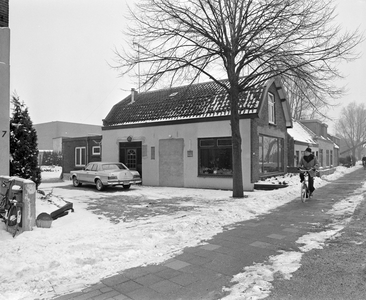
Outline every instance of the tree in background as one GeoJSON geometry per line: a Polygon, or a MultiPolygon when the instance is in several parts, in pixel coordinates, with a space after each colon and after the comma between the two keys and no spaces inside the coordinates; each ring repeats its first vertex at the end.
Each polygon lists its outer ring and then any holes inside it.
{"type": "Polygon", "coordinates": [[[55,165],[56,166],[61,166],[62,160],[62,154],[61,152],[51,151],[45,151],[43,152],[42,161],[42,165],[49,166],[55,165]]]}
{"type": "Polygon", "coordinates": [[[272,78],[279,77],[290,83],[298,82],[315,95],[333,95],[339,93],[339,88],[330,84],[333,79],[340,77],[338,66],[340,61],[355,59],[353,49],[363,40],[357,32],[342,32],[334,21],[334,8],[332,0],[202,0],[141,0],[136,5],[136,9],[131,12],[131,22],[126,34],[130,37],[129,47],[116,52],[116,66],[122,75],[138,69],[139,80],[144,88],[149,89],[157,83],[174,84],[201,79],[214,81],[226,91],[230,100],[233,168],[233,197],[243,197],[241,150],[242,143],[239,124],[239,94],[252,89],[272,78]],[[220,80],[227,79],[229,83],[220,80]]]}
{"type": "Polygon", "coordinates": [[[347,107],[343,108],[340,115],[340,119],[336,122],[335,127],[337,133],[345,142],[350,152],[352,152],[352,156],[360,158],[363,148],[363,144],[366,143],[366,109],[364,103],[358,104],[352,101],[347,107]]]}
{"type": "Polygon", "coordinates": [[[37,189],[41,182],[41,171],[38,165],[38,153],[37,134],[29,115],[28,110],[24,103],[20,103],[19,97],[14,95],[12,98],[13,112],[10,122],[10,154],[11,158],[10,165],[10,175],[32,180],[36,183],[37,189]]]}

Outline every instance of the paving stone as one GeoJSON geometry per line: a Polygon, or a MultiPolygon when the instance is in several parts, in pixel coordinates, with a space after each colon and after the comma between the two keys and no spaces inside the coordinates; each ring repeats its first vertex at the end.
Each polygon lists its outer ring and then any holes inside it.
{"type": "Polygon", "coordinates": [[[286,236],[278,234],[272,234],[266,237],[268,237],[274,239],[282,239],[286,238],[286,236]]]}
{"type": "Polygon", "coordinates": [[[221,247],[220,245],[208,244],[206,245],[204,245],[200,247],[202,249],[211,251],[217,249],[221,247]]]}
{"type": "Polygon", "coordinates": [[[139,285],[138,283],[131,280],[124,282],[118,285],[114,286],[114,290],[115,289],[124,294],[126,294],[133,291],[143,287],[140,283],[139,285]]]}
{"type": "Polygon", "coordinates": [[[145,286],[149,286],[160,281],[166,280],[164,278],[160,277],[155,274],[149,274],[141,277],[135,278],[134,281],[140,284],[145,286]]]}
{"type": "Polygon", "coordinates": [[[187,286],[198,280],[199,279],[195,276],[191,274],[184,273],[184,274],[179,275],[170,279],[170,281],[171,281],[178,284],[182,286],[187,286]]]}
{"type": "Polygon", "coordinates": [[[254,247],[261,248],[273,249],[274,247],[273,245],[265,242],[257,241],[252,243],[249,245],[254,247]]]}
{"type": "Polygon", "coordinates": [[[84,293],[73,298],[71,299],[77,300],[81,300],[92,299],[92,298],[100,295],[102,293],[98,290],[93,290],[95,291],[89,291],[91,292],[84,293]]]}
{"type": "Polygon", "coordinates": [[[183,261],[178,260],[174,260],[164,264],[165,266],[170,268],[173,269],[178,270],[187,266],[191,264],[188,263],[183,261]]]}
{"type": "Polygon", "coordinates": [[[299,232],[299,229],[293,228],[287,228],[283,229],[283,231],[288,232],[295,233],[299,232]]]}
{"type": "Polygon", "coordinates": [[[181,286],[173,282],[168,280],[163,280],[165,281],[161,281],[150,286],[150,288],[154,290],[159,293],[166,294],[170,294],[170,293],[178,291],[181,287],[181,286]]]}
{"type": "Polygon", "coordinates": [[[166,269],[156,273],[155,274],[160,277],[166,279],[168,279],[182,274],[182,270],[183,268],[178,271],[170,268],[166,268],[166,269]]]}
{"type": "Polygon", "coordinates": [[[138,289],[127,294],[129,298],[127,299],[140,300],[161,300],[162,298],[162,294],[159,293],[154,290],[147,287],[142,287],[144,288],[138,289]]]}
{"type": "Polygon", "coordinates": [[[115,296],[110,299],[117,300],[131,300],[131,298],[125,295],[121,294],[116,296],[115,296]]]}
{"type": "Polygon", "coordinates": [[[105,285],[111,287],[120,284],[129,280],[131,280],[130,279],[123,275],[119,274],[108,278],[103,279],[102,282],[105,285]]]}
{"type": "Polygon", "coordinates": [[[114,290],[113,290],[111,291],[110,291],[106,293],[104,293],[96,297],[91,298],[94,300],[104,300],[109,299],[120,294],[118,291],[114,290]]]}

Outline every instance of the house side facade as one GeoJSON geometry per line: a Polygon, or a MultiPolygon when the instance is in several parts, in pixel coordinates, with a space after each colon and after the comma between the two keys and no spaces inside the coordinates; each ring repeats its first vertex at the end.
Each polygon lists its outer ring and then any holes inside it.
{"type": "Polygon", "coordinates": [[[251,155],[251,172],[252,176],[251,181],[254,183],[261,179],[269,176],[273,176],[287,172],[288,158],[288,146],[287,127],[292,126],[288,121],[289,115],[286,116],[286,112],[287,108],[283,106],[283,102],[288,100],[278,94],[278,88],[275,84],[271,84],[265,94],[265,98],[261,107],[258,118],[252,118],[251,123],[252,148],[251,155]],[[267,102],[272,100],[270,94],[274,96],[274,107],[267,102]]]}
{"type": "Polygon", "coordinates": [[[82,169],[90,162],[101,161],[101,145],[102,135],[98,135],[94,136],[90,136],[69,138],[62,138],[62,158],[63,156],[62,165],[63,173],[66,174],[73,170],[78,170],[82,169]]]}
{"type": "Polygon", "coordinates": [[[9,175],[10,142],[9,141],[10,137],[9,133],[10,129],[9,119],[10,111],[10,30],[8,26],[9,12],[9,2],[6,0],[0,0],[0,175],[9,175]]]}
{"type": "MultiPolygon", "coordinates": [[[[201,188],[232,189],[232,152],[230,117],[227,113],[227,107],[219,112],[213,111],[212,107],[224,107],[227,99],[222,95],[201,96],[207,91],[207,87],[191,87],[200,99],[195,99],[190,96],[179,100],[174,107],[174,96],[179,95],[179,91],[173,91],[169,93],[168,100],[156,99],[156,104],[166,108],[167,114],[174,116],[174,120],[162,120],[144,121],[138,116],[155,116],[156,111],[147,112],[146,107],[150,105],[148,100],[138,99],[139,95],[131,94],[132,101],[127,104],[128,98],[113,107],[103,127],[102,152],[102,161],[119,161],[124,163],[130,168],[138,170],[142,176],[142,180],[144,185],[201,188]],[[197,109],[204,112],[204,117],[189,118],[188,108],[194,107],[202,98],[197,109]],[[123,114],[129,122],[120,125],[116,120],[123,114]],[[135,123],[131,122],[133,114],[138,119],[135,123]]],[[[252,190],[255,182],[262,176],[284,173],[287,165],[286,146],[286,128],[289,119],[288,114],[285,122],[284,101],[279,95],[275,83],[271,82],[265,91],[261,90],[254,95],[261,95],[263,99],[252,99],[254,94],[246,98],[251,100],[250,106],[243,106],[240,122],[240,128],[242,140],[242,159],[243,181],[244,190],[252,190]],[[271,113],[272,123],[268,125],[270,113],[267,108],[268,92],[271,96],[271,113]],[[266,119],[262,122],[254,121],[260,115],[266,119]],[[266,161],[254,162],[260,158],[267,155],[266,161]],[[267,143],[270,147],[263,147],[263,140],[267,143]]]]}

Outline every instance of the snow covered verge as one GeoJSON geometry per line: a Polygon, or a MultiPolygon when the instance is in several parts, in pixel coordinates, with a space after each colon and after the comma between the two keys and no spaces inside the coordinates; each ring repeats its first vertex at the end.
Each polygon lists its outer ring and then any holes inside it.
{"type": "MultiPolygon", "coordinates": [[[[98,215],[87,209],[89,201],[99,199],[103,194],[93,189],[73,189],[70,181],[56,183],[42,183],[40,189],[55,196],[52,200],[63,199],[73,203],[75,212],[54,221],[51,228],[36,228],[32,231],[23,233],[14,238],[4,230],[4,224],[0,222],[0,300],[41,299],[50,299],[55,295],[80,290],[91,284],[98,282],[101,278],[115,274],[120,271],[137,266],[162,262],[179,253],[184,247],[202,244],[216,234],[222,231],[224,226],[240,221],[251,219],[266,213],[277,207],[293,200],[299,196],[299,176],[286,176],[275,180],[286,181],[289,186],[283,189],[268,191],[257,191],[245,193],[248,197],[244,199],[233,199],[230,191],[137,186],[126,192],[122,190],[113,192],[113,196],[120,196],[122,201],[127,198],[164,199],[180,199],[184,196],[187,201],[177,200],[177,205],[194,207],[194,209],[179,211],[173,214],[163,214],[145,219],[137,219],[131,222],[112,223],[107,217],[98,215]]],[[[253,267],[255,271],[263,267],[271,270],[264,272],[268,275],[275,272],[276,261],[291,257],[289,270],[295,270],[301,258],[301,253],[285,254],[274,259],[269,268],[263,265],[253,267]]],[[[334,174],[317,178],[315,182],[316,188],[355,170],[358,166],[353,168],[338,167],[334,174]]],[[[51,212],[58,208],[57,201],[44,201],[39,193],[37,200],[37,215],[42,212],[51,212]]],[[[56,172],[48,172],[44,176],[58,176],[56,172]]],[[[314,236],[308,239],[314,242],[314,236]]],[[[258,284],[253,284],[254,291],[258,284]]],[[[231,295],[236,295],[234,289],[231,295]]],[[[318,240],[317,245],[322,243],[318,240]]]]}

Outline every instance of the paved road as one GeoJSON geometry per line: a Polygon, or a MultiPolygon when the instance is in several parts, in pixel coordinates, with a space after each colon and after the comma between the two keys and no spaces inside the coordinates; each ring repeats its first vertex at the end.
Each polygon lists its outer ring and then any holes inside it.
{"type": "MultiPolygon", "coordinates": [[[[278,280],[274,282],[274,290],[268,300],[313,300],[317,299],[326,300],[362,300],[366,298],[366,194],[362,194],[364,200],[357,208],[349,225],[341,231],[342,234],[335,239],[328,242],[324,249],[311,251],[305,254],[301,262],[302,266],[298,271],[294,273],[291,280],[278,280]]],[[[323,191],[329,191],[329,197],[333,197],[339,195],[345,196],[352,193],[360,184],[365,181],[366,175],[365,171],[362,169],[348,175],[327,187],[324,187],[323,191]]]]}
{"type": "MultiPolygon", "coordinates": [[[[99,300],[103,299],[164,300],[190,300],[201,299],[210,300],[221,299],[225,294],[222,289],[225,286],[230,288],[232,276],[241,272],[244,267],[260,262],[265,262],[269,256],[278,254],[280,250],[289,251],[298,249],[297,239],[305,234],[324,230],[332,221],[331,216],[325,213],[337,202],[350,196],[358,188],[362,186],[366,176],[361,168],[317,190],[314,198],[304,204],[297,199],[260,218],[234,224],[209,240],[207,245],[185,248],[181,254],[159,265],[149,265],[122,271],[117,275],[103,279],[98,283],[82,291],[57,297],[58,300],[73,299],[79,300],[86,299],[99,300]]],[[[365,235],[362,227],[365,223],[363,205],[357,212],[358,217],[345,231],[345,235],[337,242],[333,241],[330,246],[323,250],[312,250],[305,255],[301,267],[294,275],[292,280],[278,280],[274,282],[274,291],[270,299],[364,299],[358,296],[366,295],[364,286],[365,274],[363,243],[365,235]],[[350,292],[357,290],[357,294],[350,292]]]]}

